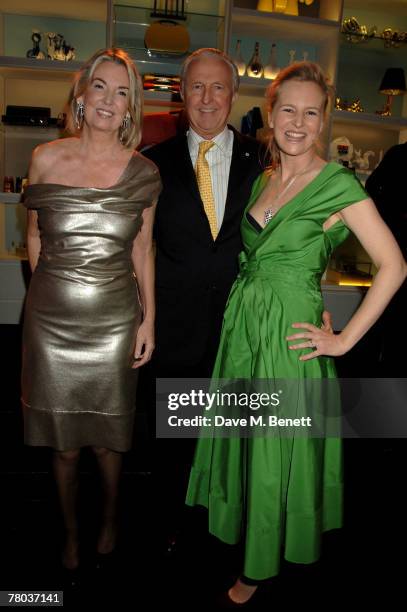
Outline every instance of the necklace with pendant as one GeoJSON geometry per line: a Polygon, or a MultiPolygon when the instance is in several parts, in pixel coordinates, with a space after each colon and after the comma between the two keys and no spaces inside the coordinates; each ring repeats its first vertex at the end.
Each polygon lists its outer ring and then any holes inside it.
{"type": "MultiPolygon", "coordinates": [[[[306,166],[306,168],[292,176],[283,190],[278,193],[274,201],[274,209],[277,203],[288,190],[295,182],[298,177],[304,175],[310,169],[313,164],[315,160],[312,159],[311,163],[306,166]]],[[[274,212],[271,206],[264,210],[264,225],[267,225],[271,219],[275,216],[275,214],[278,210],[274,212]]]]}

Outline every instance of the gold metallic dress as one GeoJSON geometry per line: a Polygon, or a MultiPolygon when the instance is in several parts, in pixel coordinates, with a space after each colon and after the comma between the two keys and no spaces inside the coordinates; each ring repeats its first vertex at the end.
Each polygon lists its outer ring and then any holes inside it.
{"type": "Polygon", "coordinates": [[[38,264],[32,277],[26,301],[23,342],[22,401],[24,410],[25,442],[31,445],[50,446],[58,450],[68,450],[90,445],[125,451],[131,447],[137,377],[137,370],[132,369],[135,339],[141,318],[141,310],[131,256],[133,241],[142,224],[142,211],[156,200],[161,188],[159,174],[154,164],[135,152],[118,182],[108,189],[74,187],[58,184],[33,184],[26,189],[25,206],[37,211],[41,240],[41,251],[38,264]]]}

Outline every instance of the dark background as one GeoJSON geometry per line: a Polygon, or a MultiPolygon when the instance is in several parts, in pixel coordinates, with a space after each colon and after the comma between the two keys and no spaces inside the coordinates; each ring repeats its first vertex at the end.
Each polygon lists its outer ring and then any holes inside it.
{"type": "MultiPolygon", "coordinates": [[[[92,454],[85,449],[80,463],[80,521],[83,545],[81,558],[83,562],[78,585],[70,588],[60,570],[59,562],[61,529],[56,494],[50,469],[51,453],[49,449],[24,447],[22,440],[22,424],[19,396],[21,326],[1,325],[0,338],[3,354],[3,380],[0,411],[0,590],[64,590],[65,608],[100,603],[122,609],[150,610],[152,606],[216,610],[215,598],[218,593],[230,586],[240,565],[239,548],[224,545],[206,534],[205,512],[198,509],[186,511],[185,529],[176,554],[168,557],[157,536],[165,509],[165,500],[154,489],[152,481],[153,443],[148,427],[147,412],[152,402],[140,392],[133,450],[126,456],[122,480],[121,529],[117,553],[108,567],[96,570],[93,556],[98,526],[98,490],[97,473],[92,454]]],[[[344,441],[345,461],[345,528],[324,535],[322,557],[316,564],[305,566],[283,563],[281,574],[264,589],[251,609],[272,610],[274,602],[330,605],[340,600],[349,604],[357,599],[366,603],[383,597],[387,604],[398,601],[404,580],[405,566],[403,559],[406,543],[406,504],[403,500],[407,465],[407,441],[403,439],[348,439],[344,441]]],[[[379,334],[375,327],[349,355],[336,360],[340,376],[380,376],[379,334]]]]}

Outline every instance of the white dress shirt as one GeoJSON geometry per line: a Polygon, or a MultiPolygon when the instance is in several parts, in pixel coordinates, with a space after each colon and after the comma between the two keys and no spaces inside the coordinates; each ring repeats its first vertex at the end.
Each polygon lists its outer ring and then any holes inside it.
{"type": "MultiPolygon", "coordinates": [[[[210,141],[215,143],[206,154],[206,158],[208,162],[211,175],[212,188],[215,204],[215,208],[218,225],[218,229],[220,229],[224,216],[228,185],[234,138],[233,132],[226,126],[223,131],[210,141]]],[[[198,135],[191,127],[187,133],[187,139],[189,151],[193,167],[195,168],[198,155],[199,147],[200,142],[206,139],[198,135]]]]}

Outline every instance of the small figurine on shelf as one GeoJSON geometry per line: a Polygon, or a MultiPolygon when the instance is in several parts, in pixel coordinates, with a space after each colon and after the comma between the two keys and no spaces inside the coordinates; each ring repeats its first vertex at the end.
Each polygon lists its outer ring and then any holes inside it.
{"type": "Polygon", "coordinates": [[[259,51],[259,43],[256,41],[253,55],[248,64],[247,69],[247,75],[251,77],[257,78],[261,78],[263,75],[263,66],[261,62],[259,51]]]}
{"type": "Polygon", "coordinates": [[[354,101],[349,104],[346,110],[350,111],[351,112],[364,112],[364,110],[361,104],[360,99],[361,98],[356,98],[354,101]]]}
{"type": "Polygon", "coordinates": [[[47,32],[46,35],[48,39],[47,44],[47,57],[52,60],[67,61],[73,60],[75,57],[75,49],[67,44],[65,39],[63,35],[51,32],[47,32]]]}
{"type": "Polygon", "coordinates": [[[364,112],[364,109],[361,104],[360,98],[356,98],[353,102],[349,102],[345,99],[341,99],[338,95],[335,99],[335,110],[342,110],[350,112],[364,112]]]}
{"type": "Polygon", "coordinates": [[[33,42],[33,48],[28,50],[26,53],[26,57],[28,58],[45,59],[45,55],[44,54],[40,49],[41,35],[39,31],[34,29],[33,28],[31,38],[33,42]]]}
{"type": "Polygon", "coordinates": [[[304,50],[302,53],[302,61],[308,61],[309,57],[309,52],[304,50]]]}
{"type": "Polygon", "coordinates": [[[237,40],[235,55],[233,58],[233,60],[237,68],[239,76],[243,76],[245,74],[246,68],[246,64],[242,57],[241,52],[241,40],[237,40]]]}
{"type": "Polygon", "coordinates": [[[361,153],[361,149],[355,149],[355,157],[353,161],[354,165],[356,165],[359,171],[360,170],[365,171],[369,169],[370,163],[369,158],[375,155],[375,152],[370,150],[366,151],[363,155],[362,157],[361,153]]]}
{"type": "Polygon", "coordinates": [[[296,50],[294,49],[290,50],[289,51],[289,64],[293,64],[295,61],[296,50]]]}
{"type": "Polygon", "coordinates": [[[383,39],[385,48],[392,48],[390,47],[398,48],[401,42],[406,42],[407,38],[407,32],[403,31],[400,32],[396,30],[393,31],[390,27],[386,27],[379,36],[383,39]]]}
{"type": "Polygon", "coordinates": [[[336,97],[335,98],[335,110],[345,110],[345,101],[343,100],[338,96],[336,97]]]}

